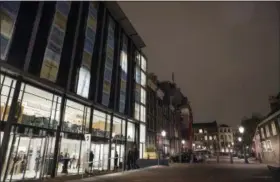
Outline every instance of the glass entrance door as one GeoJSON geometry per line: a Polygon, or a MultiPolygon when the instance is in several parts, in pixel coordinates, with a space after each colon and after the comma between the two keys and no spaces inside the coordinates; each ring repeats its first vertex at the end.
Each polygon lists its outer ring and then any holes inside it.
{"type": "Polygon", "coordinates": [[[48,137],[36,136],[31,136],[33,135],[28,136],[19,134],[15,134],[11,137],[16,137],[11,140],[14,142],[9,153],[4,177],[4,181],[16,181],[26,179],[38,179],[49,174],[51,167],[45,165],[51,165],[49,159],[50,159],[47,155],[47,151],[50,151],[54,146],[54,141],[48,137]]]}
{"type": "Polygon", "coordinates": [[[91,151],[94,155],[93,161],[92,170],[107,170],[108,166],[108,156],[109,144],[105,143],[93,142],[91,145],[91,151]]]}

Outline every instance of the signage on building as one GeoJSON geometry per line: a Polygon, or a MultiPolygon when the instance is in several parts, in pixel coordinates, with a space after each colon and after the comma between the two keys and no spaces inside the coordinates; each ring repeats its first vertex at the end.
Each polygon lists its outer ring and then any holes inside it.
{"type": "Polygon", "coordinates": [[[20,2],[10,1],[5,1],[1,2],[0,12],[1,22],[0,26],[1,28],[0,41],[1,45],[0,50],[1,58],[2,60],[6,60],[12,40],[13,35],[16,21],[20,5],[20,2]]]}
{"type": "Polygon", "coordinates": [[[53,21],[49,35],[47,45],[45,52],[43,61],[40,74],[40,77],[48,80],[54,82],[56,82],[60,61],[63,44],[65,35],[68,16],[70,9],[71,2],[63,1],[58,1],[56,4],[56,8],[54,16],[53,21]]]}

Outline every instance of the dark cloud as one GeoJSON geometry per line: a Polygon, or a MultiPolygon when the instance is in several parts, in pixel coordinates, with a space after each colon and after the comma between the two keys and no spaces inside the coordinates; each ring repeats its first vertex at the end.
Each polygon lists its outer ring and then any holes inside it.
{"type": "Polygon", "coordinates": [[[243,116],[249,116],[252,112],[267,113],[269,109],[268,96],[277,93],[280,84],[279,77],[279,39],[279,18],[274,2],[120,2],[121,6],[147,45],[144,51],[147,55],[149,60],[149,70],[156,73],[161,80],[171,80],[171,73],[175,71],[175,80],[191,101],[196,121],[207,121],[216,120],[220,123],[234,125],[238,124],[243,116]]]}

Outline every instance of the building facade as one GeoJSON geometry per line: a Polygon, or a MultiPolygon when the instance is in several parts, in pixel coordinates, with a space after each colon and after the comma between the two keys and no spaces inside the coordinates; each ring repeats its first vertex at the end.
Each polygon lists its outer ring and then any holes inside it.
{"type": "Polygon", "coordinates": [[[219,147],[218,132],[218,125],[216,121],[212,122],[206,123],[194,123],[192,124],[193,132],[193,142],[192,147],[194,151],[201,150],[207,150],[211,152],[213,154],[218,151],[219,147]]]}
{"type": "Polygon", "coordinates": [[[147,126],[147,140],[149,144],[149,148],[153,148],[159,151],[161,151],[165,154],[174,154],[180,152],[180,143],[182,139],[180,135],[180,120],[175,118],[176,112],[174,107],[171,102],[163,102],[169,95],[165,92],[159,86],[159,82],[156,76],[153,73],[149,74],[147,89],[148,100],[147,111],[147,119],[148,117],[147,126]],[[162,137],[162,131],[166,131],[166,136],[162,137]]]}
{"type": "Polygon", "coordinates": [[[220,124],[222,125],[219,125],[218,129],[219,133],[219,142],[220,152],[225,153],[227,154],[233,150],[234,140],[233,133],[233,129],[229,126],[224,124],[220,124]]]}
{"type": "Polygon", "coordinates": [[[127,150],[137,146],[142,159],[146,146],[146,82],[147,60],[141,51],[145,44],[132,26],[129,21],[116,2],[16,2],[1,2],[1,56],[0,91],[1,95],[0,158],[1,181],[9,180],[36,179],[66,175],[81,174],[88,170],[91,161],[93,170],[112,170],[116,167],[114,159],[116,155],[118,168],[124,167],[127,150]],[[68,161],[71,165],[63,165],[68,161]]]}

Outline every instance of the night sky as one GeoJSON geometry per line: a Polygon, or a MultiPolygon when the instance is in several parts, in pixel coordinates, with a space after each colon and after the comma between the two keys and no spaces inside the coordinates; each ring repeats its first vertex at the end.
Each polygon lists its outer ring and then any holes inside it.
{"type": "Polygon", "coordinates": [[[148,57],[148,62],[149,71],[157,74],[160,80],[171,80],[172,71],[175,73],[175,81],[190,101],[193,109],[195,122],[206,122],[215,120],[219,122],[235,126],[239,124],[243,116],[250,116],[253,112],[265,115],[269,112],[268,96],[276,94],[279,90],[280,86],[279,72],[280,68],[279,61],[279,32],[280,22],[276,7],[274,2],[120,2],[119,4],[147,45],[144,51],[148,57]]]}

